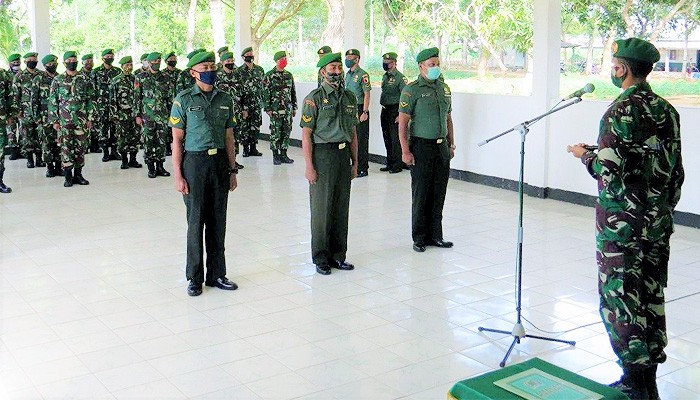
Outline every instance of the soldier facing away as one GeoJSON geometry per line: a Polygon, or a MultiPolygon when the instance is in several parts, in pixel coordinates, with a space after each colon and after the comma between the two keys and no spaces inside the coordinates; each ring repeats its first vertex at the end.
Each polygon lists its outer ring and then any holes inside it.
{"type": "Polygon", "coordinates": [[[45,176],[49,178],[62,174],[62,170],[60,161],[60,149],[57,143],[57,133],[52,124],[49,113],[49,106],[51,86],[53,80],[57,75],[56,71],[57,67],[58,59],[55,55],[51,54],[42,57],[42,63],[46,71],[40,71],[32,81],[31,100],[32,107],[31,108],[33,117],[37,124],[37,128],[41,143],[43,158],[47,168],[45,176]]]}
{"type": "Polygon", "coordinates": [[[263,103],[264,111],[270,116],[270,147],[273,153],[273,164],[278,165],[285,163],[293,164],[294,160],[288,157],[287,152],[292,125],[292,118],[296,115],[297,105],[295,87],[292,74],[285,69],[287,65],[287,56],[285,51],[278,51],[274,56],[276,66],[265,74],[263,81],[263,103]]]}

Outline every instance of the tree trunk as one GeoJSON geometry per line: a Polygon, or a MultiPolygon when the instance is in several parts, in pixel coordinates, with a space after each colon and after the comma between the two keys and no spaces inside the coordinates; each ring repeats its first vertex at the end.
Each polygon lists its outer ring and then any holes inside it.
{"type": "Polygon", "coordinates": [[[224,30],[223,13],[221,0],[210,0],[209,2],[211,21],[212,31],[214,42],[214,49],[217,49],[221,47],[225,46],[225,37],[224,30]]]}
{"type": "Polygon", "coordinates": [[[486,50],[483,47],[479,52],[479,59],[477,69],[477,76],[480,78],[485,78],[487,73],[488,67],[489,55],[486,50]]]}
{"type": "Polygon", "coordinates": [[[593,54],[594,40],[598,33],[598,29],[596,24],[593,28],[593,30],[589,36],[589,39],[587,47],[586,57],[585,74],[590,76],[593,72],[593,54]]]}
{"type": "Polygon", "coordinates": [[[374,8],[372,4],[370,2],[370,9],[369,32],[369,56],[374,56],[375,52],[375,38],[374,15],[374,8]]]}
{"type": "Polygon", "coordinates": [[[634,23],[630,16],[630,8],[631,10],[633,0],[626,0],[624,7],[623,5],[622,16],[624,21],[626,25],[626,37],[635,37],[634,30],[634,23]]]}
{"type": "Polygon", "coordinates": [[[343,0],[325,0],[327,5],[328,11],[327,25],[321,36],[321,45],[329,45],[335,51],[342,49],[344,32],[343,23],[344,7],[343,0]]]}
{"type": "Polygon", "coordinates": [[[613,42],[615,41],[615,28],[611,27],[608,32],[604,47],[603,52],[601,69],[599,73],[602,76],[609,75],[612,65],[612,53],[611,51],[613,42]]]}
{"type": "Polygon", "coordinates": [[[649,39],[650,42],[655,43],[658,39],[659,36],[667,25],[670,20],[674,17],[685,4],[688,0],[678,0],[675,6],[671,9],[667,15],[663,17],[655,27],[649,39]]]}
{"type": "Polygon", "coordinates": [[[301,65],[305,64],[305,55],[303,37],[303,21],[302,17],[298,17],[298,38],[297,53],[295,56],[297,63],[301,65]]]}
{"type": "Polygon", "coordinates": [[[186,52],[188,53],[194,50],[193,44],[195,32],[195,15],[197,3],[197,0],[189,0],[189,6],[187,16],[187,27],[186,48],[186,52]]]}
{"type": "Polygon", "coordinates": [[[406,47],[406,43],[403,41],[399,41],[397,49],[398,60],[397,61],[397,68],[402,71],[404,70],[405,58],[406,47]]]}
{"type": "Polygon", "coordinates": [[[136,51],[136,46],[135,23],[135,4],[134,0],[131,1],[130,16],[130,43],[131,47],[130,54],[134,54],[141,53],[136,51]]]}
{"type": "Polygon", "coordinates": [[[688,61],[688,57],[689,39],[690,32],[687,27],[687,22],[686,24],[686,30],[684,33],[684,42],[683,57],[682,74],[685,75],[687,74],[688,61]]]}

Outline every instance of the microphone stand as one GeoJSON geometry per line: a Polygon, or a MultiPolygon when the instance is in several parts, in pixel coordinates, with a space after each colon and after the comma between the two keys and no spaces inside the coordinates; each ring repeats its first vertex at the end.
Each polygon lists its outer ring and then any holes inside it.
{"type": "Polygon", "coordinates": [[[500,367],[504,367],[506,362],[512,351],[515,345],[520,343],[521,339],[526,338],[530,338],[548,341],[564,343],[574,346],[577,342],[526,334],[522,321],[522,268],[523,236],[523,197],[524,175],[525,147],[526,137],[529,132],[530,126],[549,115],[582,101],[579,96],[572,101],[561,106],[553,108],[549,111],[530,120],[521,123],[510,129],[477,144],[482,146],[490,142],[511,132],[516,131],[520,133],[520,166],[518,186],[519,206],[518,231],[516,265],[516,307],[517,319],[512,331],[501,330],[482,327],[478,327],[478,332],[492,332],[513,335],[513,341],[500,364],[500,367]]]}

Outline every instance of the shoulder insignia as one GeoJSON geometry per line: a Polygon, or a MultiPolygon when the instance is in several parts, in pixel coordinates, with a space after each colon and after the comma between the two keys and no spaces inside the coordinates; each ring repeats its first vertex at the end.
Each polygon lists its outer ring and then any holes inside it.
{"type": "Polygon", "coordinates": [[[301,117],[303,122],[308,123],[312,121],[313,117],[305,115],[301,115],[303,116],[301,117]]]}
{"type": "Polygon", "coordinates": [[[174,125],[178,124],[181,120],[181,118],[177,118],[172,116],[169,117],[169,122],[174,125]]]}
{"type": "Polygon", "coordinates": [[[323,104],[328,104],[329,102],[330,101],[326,98],[325,98],[322,100],[323,104]]]}
{"type": "Polygon", "coordinates": [[[363,83],[368,83],[369,81],[369,76],[370,75],[367,74],[363,75],[362,79],[363,83]]]}
{"type": "Polygon", "coordinates": [[[400,102],[400,107],[403,108],[407,107],[408,105],[408,103],[406,102],[400,102]]]}
{"type": "Polygon", "coordinates": [[[408,80],[405,76],[403,77],[402,78],[405,84],[408,84],[409,82],[408,80]]]}
{"type": "Polygon", "coordinates": [[[309,106],[310,107],[311,107],[315,108],[316,106],[314,101],[310,99],[305,99],[305,104],[309,106]]]}
{"type": "Polygon", "coordinates": [[[451,93],[449,87],[445,86],[444,89],[445,96],[446,95],[450,95],[451,93]]]}

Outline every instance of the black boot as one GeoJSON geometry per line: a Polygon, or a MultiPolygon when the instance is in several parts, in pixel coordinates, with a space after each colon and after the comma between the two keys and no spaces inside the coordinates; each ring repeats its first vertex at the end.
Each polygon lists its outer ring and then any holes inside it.
{"type": "Polygon", "coordinates": [[[164,169],[163,162],[157,162],[156,165],[156,172],[158,176],[162,176],[166,177],[171,175],[168,171],[164,169]]]}
{"type": "Polygon", "coordinates": [[[73,184],[73,171],[72,167],[67,167],[63,169],[63,171],[65,179],[64,183],[64,187],[71,187],[73,184]]]}
{"type": "Polygon", "coordinates": [[[90,143],[90,152],[93,153],[100,153],[100,147],[97,138],[91,138],[90,143]]]}
{"type": "Polygon", "coordinates": [[[27,168],[35,168],[35,164],[32,152],[28,152],[27,155],[27,162],[26,164],[27,168]]]}
{"type": "Polygon", "coordinates": [[[121,153],[121,164],[120,169],[122,169],[124,170],[129,168],[128,161],[128,157],[127,153],[121,153]]]}
{"type": "Polygon", "coordinates": [[[80,185],[89,185],[89,181],[85,179],[82,175],[82,167],[75,167],[75,172],[73,178],[73,183],[76,183],[80,185]]]}
{"type": "Polygon", "coordinates": [[[235,164],[237,169],[243,169],[244,167],[244,166],[240,164],[236,161],[235,164]]]}
{"type": "Polygon", "coordinates": [[[105,146],[103,148],[103,153],[102,162],[107,162],[110,160],[110,156],[109,147],[105,146]]]}
{"type": "Polygon", "coordinates": [[[249,154],[252,156],[262,156],[262,153],[257,150],[257,144],[255,143],[251,143],[250,145],[250,149],[249,154]]]}
{"type": "Polygon", "coordinates": [[[650,400],[661,400],[659,395],[656,381],[658,364],[654,364],[654,365],[650,367],[645,370],[645,380],[648,396],[650,400]]]}
{"type": "Polygon", "coordinates": [[[12,189],[4,184],[3,180],[4,172],[4,166],[0,166],[0,193],[11,193],[12,191],[12,189]]]}
{"type": "Polygon", "coordinates": [[[626,370],[623,366],[623,374],[618,382],[608,385],[622,392],[632,400],[645,400],[649,398],[645,380],[646,369],[634,371],[626,370]]]}
{"type": "Polygon", "coordinates": [[[147,162],[148,170],[148,177],[151,178],[156,178],[157,175],[156,172],[155,162],[147,162]]]}
{"type": "Polygon", "coordinates": [[[243,151],[242,156],[245,157],[249,157],[250,155],[250,148],[248,144],[243,144],[243,151]]]}
{"type": "Polygon", "coordinates": [[[41,152],[36,152],[36,166],[39,167],[45,167],[46,165],[47,164],[43,161],[41,152]]]}
{"type": "Polygon", "coordinates": [[[111,160],[120,160],[121,158],[119,153],[117,150],[116,146],[111,146],[111,152],[109,158],[111,160]]]}
{"type": "Polygon", "coordinates": [[[290,164],[294,163],[294,160],[288,157],[286,148],[281,150],[281,155],[280,155],[282,163],[290,164]]]}
{"type": "Polygon", "coordinates": [[[46,174],[44,175],[48,178],[51,178],[56,176],[56,171],[54,170],[54,166],[52,163],[48,163],[46,166],[47,166],[46,174]]]}
{"type": "Polygon", "coordinates": [[[276,165],[281,165],[282,163],[282,159],[281,161],[280,155],[278,150],[272,150],[273,154],[273,164],[276,165]]]}
{"type": "Polygon", "coordinates": [[[54,174],[55,176],[59,176],[61,174],[62,168],[60,161],[56,161],[55,163],[54,161],[54,174]]]}
{"type": "Polygon", "coordinates": [[[13,146],[12,147],[8,147],[9,153],[9,157],[7,157],[11,160],[17,160],[19,157],[19,150],[17,147],[13,146]]]}
{"type": "Polygon", "coordinates": [[[139,163],[136,159],[137,152],[131,152],[130,154],[129,152],[130,159],[128,165],[128,166],[134,168],[142,168],[142,164],[139,163]]]}

